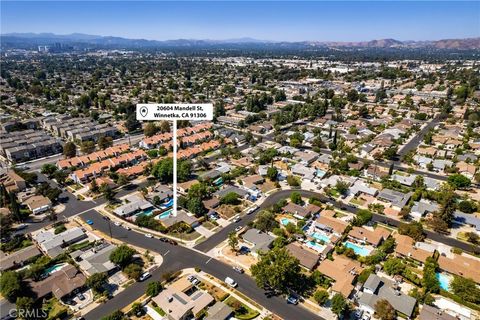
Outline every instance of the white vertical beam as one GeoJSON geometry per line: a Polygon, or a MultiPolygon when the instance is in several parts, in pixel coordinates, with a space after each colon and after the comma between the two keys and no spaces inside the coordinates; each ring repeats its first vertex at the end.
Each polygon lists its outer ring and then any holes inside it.
{"type": "Polygon", "coordinates": [[[173,200],[174,216],[177,216],[177,120],[173,120],[173,200]]]}

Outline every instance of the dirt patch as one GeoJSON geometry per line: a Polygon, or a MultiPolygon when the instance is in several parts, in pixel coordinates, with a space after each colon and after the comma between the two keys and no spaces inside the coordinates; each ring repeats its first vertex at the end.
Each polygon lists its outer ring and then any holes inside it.
{"type": "Polygon", "coordinates": [[[221,217],[225,219],[229,219],[243,211],[245,208],[245,206],[242,202],[242,204],[234,206],[230,205],[226,205],[224,204],[219,206],[216,211],[218,212],[221,217]]]}

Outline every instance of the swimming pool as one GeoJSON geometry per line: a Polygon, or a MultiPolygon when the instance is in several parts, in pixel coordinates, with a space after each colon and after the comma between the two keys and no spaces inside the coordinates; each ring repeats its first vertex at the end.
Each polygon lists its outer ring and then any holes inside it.
{"type": "Polygon", "coordinates": [[[65,265],[66,264],[57,264],[50,267],[46,268],[43,274],[46,276],[47,276],[53,273],[54,272],[61,270],[65,265]]]}
{"type": "Polygon", "coordinates": [[[152,215],[154,210],[153,206],[152,208],[147,209],[142,211],[139,215],[143,215],[141,214],[148,216],[152,215]]]}
{"type": "Polygon", "coordinates": [[[155,219],[164,219],[168,218],[171,214],[173,210],[174,209],[169,209],[171,210],[168,210],[156,216],[155,219]]]}
{"type": "Polygon", "coordinates": [[[330,242],[330,238],[326,235],[316,232],[315,232],[311,234],[312,237],[318,240],[320,240],[326,243],[329,243],[330,242]]]}
{"type": "Polygon", "coordinates": [[[314,241],[309,241],[305,243],[306,246],[318,252],[323,252],[323,251],[325,248],[325,246],[318,243],[314,241]]]}
{"type": "Polygon", "coordinates": [[[449,291],[450,287],[450,277],[442,273],[437,272],[436,274],[436,278],[438,279],[440,286],[440,288],[446,291],[449,291]]]}
{"type": "Polygon", "coordinates": [[[370,253],[372,251],[364,247],[348,241],[344,243],[347,248],[351,248],[355,253],[356,254],[362,256],[368,256],[370,253]]]}
{"type": "Polygon", "coordinates": [[[289,224],[290,223],[296,224],[295,221],[291,220],[293,219],[285,218],[281,218],[283,219],[280,219],[281,224],[285,226],[289,224]]]}
{"type": "Polygon", "coordinates": [[[326,174],[326,172],[324,170],[318,169],[316,171],[316,176],[319,178],[323,178],[326,174]]]}
{"type": "Polygon", "coordinates": [[[171,199],[167,202],[161,205],[161,208],[168,208],[172,206],[173,206],[173,198],[171,199]]]}

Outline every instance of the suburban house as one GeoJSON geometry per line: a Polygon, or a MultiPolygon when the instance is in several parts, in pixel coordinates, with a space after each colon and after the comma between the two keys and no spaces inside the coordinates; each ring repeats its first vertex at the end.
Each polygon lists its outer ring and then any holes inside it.
{"type": "Polygon", "coordinates": [[[217,301],[215,304],[208,309],[208,314],[205,320],[226,320],[231,318],[233,314],[233,310],[232,308],[221,301],[217,301]]]}
{"type": "Polygon", "coordinates": [[[17,192],[22,191],[26,189],[26,181],[21,177],[14,171],[13,170],[9,170],[0,174],[0,183],[2,183],[5,187],[5,189],[9,192],[17,192]]]}
{"type": "Polygon", "coordinates": [[[85,285],[86,277],[72,265],[69,264],[52,273],[46,278],[40,281],[29,281],[29,285],[38,299],[46,297],[51,294],[59,300],[74,293],[85,285]]]}
{"type": "Polygon", "coordinates": [[[44,196],[40,195],[36,195],[27,199],[23,202],[33,214],[39,214],[43,212],[47,211],[52,207],[52,203],[50,199],[44,196]]]}
{"type": "Polygon", "coordinates": [[[423,199],[419,201],[414,202],[414,204],[411,209],[410,215],[418,219],[422,218],[423,217],[427,214],[432,213],[440,209],[440,206],[436,203],[423,199]]]}
{"type": "Polygon", "coordinates": [[[473,214],[466,214],[462,212],[458,211],[454,211],[454,219],[456,223],[471,226],[478,232],[480,232],[480,218],[479,218],[473,214]]]}
{"type": "Polygon", "coordinates": [[[339,237],[344,233],[349,224],[344,221],[333,217],[335,212],[328,210],[323,210],[320,215],[315,221],[315,225],[318,229],[332,233],[336,234],[339,237]]]}
{"type": "Polygon", "coordinates": [[[458,318],[451,315],[442,310],[435,307],[424,304],[422,307],[418,316],[418,320],[458,320],[458,318]]]}
{"type": "Polygon", "coordinates": [[[110,255],[117,247],[108,243],[102,243],[101,245],[97,246],[86,251],[79,250],[71,253],[70,255],[84,272],[85,274],[89,276],[93,274],[98,273],[104,272],[110,274],[117,270],[117,266],[109,260],[110,255]]]}
{"type": "Polygon", "coordinates": [[[184,276],[168,286],[152,299],[166,314],[167,319],[172,320],[179,320],[190,319],[191,317],[195,317],[203,310],[214,302],[216,300],[209,294],[202,290],[191,290],[193,286],[184,276]]]}
{"type": "Polygon", "coordinates": [[[318,262],[320,257],[316,252],[310,250],[295,242],[293,242],[286,246],[286,248],[290,255],[298,259],[301,266],[310,271],[314,269],[318,262]]]}
{"type": "Polygon", "coordinates": [[[118,207],[113,210],[114,213],[119,216],[125,218],[129,217],[137,213],[152,209],[154,208],[153,204],[148,201],[137,196],[132,196],[128,198],[129,202],[118,207]]]}
{"type": "Polygon", "coordinates": [[[184,211],[182,210],[178,210],[176,215],[172,215],[172,214],[165,218],[159,220],[162,225],[167,228],[169,228],[173,226],[178,223],[182,222],[193,228],[194,228],[200,224],[199,220],[194,216],[189,215],[184,211]]]}
{"type": "Polygon", "coordinates": [[[0,271],[3,272],[7,270],[18,268],[23,266],[27,262],[31,259],[36,257],[42,254],[40,250],[34,245],[32,245],[25,248],[16,251],[9,254],[5,254],[0,250],[0,271]]]}
{"type": "Polygon", "coordinates": [[[303,206],[298,205],[292,202],[290,202],[281,209],[286,213],[291,214],[296,218],[299,219],[304,219],[314,214],[318,213],[321,209],[321,208],[315,205],[311,204],[305,207],[303,206]]]}
{"type": "Polygon", "coordinates": [[[412,192],[406,193],[407,194],[401,192],[389,189],[383,189],[378,195],[377,197],[378,199],[387,203],[390,203],[392,207],[396,210],[401,211],[403,207],[407,204],[411,197],[413,193],[412,192]]]}
{"type": "Polygon", "coordinates": [[[454,254],[453,258],[449,258],[443,255],[440,255],[438,261],[439,267],[440,269],[449,273],[474,280],[476,283],[480,284],[480,261],[463,255],[454,254]]]}
{"type": "Polygon", "coordinates": [[[87,238],[87,236],[83,230],[79,227],[75,227],[66,230],[58,234],[54,234],[54,230],[43,230],[31,236],[35,240],[41,250],[49,256],[53,258],[64,252],[65,249],[70,245],[80,241],[87,238]]]}
{"type": "Polygon", "coordinates": [[[388,230],[381,227],[377,227],[372,231],[365,228],[361,227],[354,226],[348,234],[349,238],[362,243],[367,243],[375,247],[379,245],[388,238],[391,232],[388,230]]]}
{"type": "Polygon", "coordinates": [[[353,282],[357,275],[363,271],[363,268],[359,262],[355,260],[352,260],[343,256],[336,256],[333,261],[328,259],[323,260],[317,268],[318,271],[335,281],[331,289],[334,292],[342,294],[346,298],[348,298],[352,292],[354,288],[353,282]]]}
{"type": "Polygon", "coordinates": [[[380,277],[375,274],[370,274],[363,286],[363,292],[358,301],[360,308],[373,315],[375,312],[375,305],[378,301],[383,299],[388,301],[396,311],[408,317],[411,317],[416,305],[416,299],[406,294],[402,293],[396,285],[389,280],[380,277]]]}
{"type": "Polygon", "coordinates": [[[395,253],[397,257],[404,258],[410,258],[422,263],[425,263],[426,259],[434,254],[431,252],[415,246],[415,240],[410,237],[405,235],[395,234],[394,237],[397,244],[395,248],[395,253]]]}
{"type": "Polygon", "coordinates": [[[251,251],[253,255],[257,255],[259,251],[260,252],[265,252],[269,250],[272,244],[274,237],[257,229],[253,228],[248,230],[242,235],[242,239],[248,244],[252,246],[251,251]]]}

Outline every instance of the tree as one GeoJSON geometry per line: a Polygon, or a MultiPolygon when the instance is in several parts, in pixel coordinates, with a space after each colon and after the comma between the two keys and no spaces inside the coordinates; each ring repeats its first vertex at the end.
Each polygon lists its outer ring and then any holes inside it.
{"type": "Polygon", "coordinates": [[[86,281],[86,285],[94,291],[94,292],[99,293],[103,292],[104,288],[104,285],[107,284],[108,275],[104,272],[98,272],[100,273],[95,273],[88,277],[86,281]]]}
{"type": "Polygon", "coordinates": [[[141,123],[136,119],[136,115],[135,113],[131,113],[127,118],[125,122],[125,127],[128,131],[130,133],[136,131],[141,125],[141,123]]]}
{"type": "Polygon", "coordinates": [[[388,148],[383,152],[383,157],[384,157],[389,160],[395,160],[397,156],[398,151],[398,147],[396,146],[392,146],[388,148]]]}
{"type": "Polygon", "coordinates": [[[75,157],[76,155],[76,147],[75,143],[71,142],[66,142],[63,148],[63,155],[67,158],[75,157]]]}
{"type": "Polygon", "coordinates": [[[294,288],[297,286],[297,282],[300,278],[301,268],[297,259],[290,256],[288,252],[285,248],[275,248],[265,253],[260,253],[260,260],[250,268],[252,274],[255,278],[257,285],[261,287],[269,286],[285,293],[288,292],[289,288],[294,288]]]}
{"type": "Polygon", "coordinates": [[[90,140],[83,142],[80,147],[82,152],[82,153],[86,154],[93,153],[91,152],[95,151],[95,142],[90,140]]]}
{"type": "Polygon", "coordinates": [[[366,224],[367,223],[372,219],[373,215],[370,211],[365,209],[360,209],[362,210],[358,210],[356,216],[353,221],[353,225],[357,226],[361,226],[366,224]]]}
{"type": "Polygon", "coordinates": [[[267,177],[272,181],[276,181],[278,175],[278,171],[277,168],[272,165],[267,170],[267,177]]]}
{"type": "Polygon", "coordinates": [[[100,149],[103,150],[109,147],[113,146],[113,141],[112,137],[101,136],[98,140],[97,144],[100,149]]]}
{"type": "Polygon", "coordinates": [[[110,261],[119,266],[122,268],[126,267],[132,260],[134,255],[136,252],[135,250],[124,244],[119,246],[111,253],[109,257],[110,261]]]}
{"type": "Polygon", "coordinates": [[[375,304],[375,313],[378,318],[382,320],[395,320],[396,318],[396,312],[395,310],[389,302],[385,299],[379,299],[375,304]]]}
{"type": "Polygon", "coordinates": [[[239,241],[237,235],[234,231],[233,231],[228,234],[228,243],[232,251],[237,252],[237,248],[239,241]]]}
{"type": "Polygon", "coordinates": [[[470,187],[471,183],[471,180],[465,176],[461,174],[453,174],[449,176],[447,182],[455,189],[464,189],[470,187]]]}
{"type": "Polygon", "coordinates": [[[467,238],[468,243],[469,242],[475,244],[479,244],[480,242],[480,237],[477,233],[473,232],[468,232],[465,234],[467,238]]]}
{"type": "Polygon", "coordinates": [[[99,191],[99,187],[97,183],[96,179],[93,179],[91,183],[90,184],[90,189],[93,193],[97,193],[99,191]]]}
{"type": "Polygon", "coordinates": [[[292,187],[296,187],[300,186],[300,182],[299,181],[295,176],[291,175],[287,176],[287,183],[292,187]]]}
{"type": "Polygon", "coordinates": [[[109,185],[105,183],[103,183],[99,188],[99,190],[105,198],[107,201],[112,202],[115,198],[115,193],[109,185]]]}
{"type": "Polygon", "coordinates": [[[416,241],[423,241],[425,237],[424,233],[423,232],[423,227],[421,223],[419,222],[413,221],[413,222],[406,224],[408,223],[401,223],[398,229],[398,232],[402,235],[406,235],[411,237],[412,238],[416,241]]]}
{"type": "Polygon", "coordinates": [[[439,292],[440,288],[439,281],[436,275],[436,271],[438,267],[438,264],[436,260],[435,261],[433,257],[428,257],[426,260],[423,271],[422,286],[426,293],[435,293],[439,292]]]}
{"type": "Polygon", "coordinates": [[[150,137],[156,134],[159,130],[159,129],[153,122],[149,122],[144,128],[144,135],[148,137],[150,137]]]}
{"type": "Polygon", "coordinates": [[[265,210],[258,213],[254,224],[255,228],[264,232],[269,231],[271,231],[279,226],[278,222],[275,219],[275,213],[274,213],[270,211],[265,211],[265,210]]]}
{"type": "Polygon", "coordinates": [[[65,184],[66,180],[68,176],[67,172],[66,172],[62,170],[58,170],[53,174],[53,178],[57,181],[57,183],[61,185],[65,184]]]}
{"type": "Polygon", "coordinates": [[[336,184],[335,188],[340,194],[345,195],[348,193],[349,187],[348,183],[340,180],[338,180],[336,184]]]}
{"type": "Polygon", "coordinates": [[[341,294],[337,293],[338,294],[335,294],[331,300],[331,310],[338,316],[340,316],[344,314],[347,309],[347,303],[345,299],[341,294]]]}
{"type": "Polygon", "coordinates": [[[389,173],[387,174],[391,175],[393,174],[394,168],[394,162],[392,161],[389,168],[389,173]]]}
{"type": "Polygon", "coordinates": [[[163,289],[163,287],[160,281],[154,281],[147,284],[146,294],[151,297],[154,297],[158,295],[163,289]]]}
{"type": "Polygon", "coordinates": [[[384,269],[387,274],[392,275],[401,275],[405,269],[405,265],[404,265],[402,260],[398,258],[389,258],[384,264],[384,269]]]}
{"type": "Polygon", "coordinates": [[[319,290],[315,292],[313,296],[314,300],[320,305],[325,305],[325,304],[328,300],[329,296],[328,292],[324,290],[319,290]]]}
{"type": "Polygon", "coordinates": [[[124,313],[122,311],[118,310],[115,311],[109,315],[101,318],[101,320],[122,320],[126,318],[124,313]]]}
{"type": "Polygon", "coordinates": [[[3,297],[4,297],[11,302],[14,302],[19,295],[24,290],[20,276],[17,272],[11,271],[6,271],[1,274],[0,279],[0,291],[3,297]]]}
{"type": "Polygon", "coordinates": [[[298,204],[299,204],[299,205],[303,203],[302,197],[300,193],[298,192],[292,192],[290,195],[290,199],[293,203],[298,204]]]}
{"type": "Polygon", "coordinates": [[[478,304],[480,303],[480,290],[472,279],[469,279],[457,276],[454,276],[453,280],[450,283],[450,287],[454,294],[458,296],[462,299],[469,302],[473,303],[478,304]]]}
{"type": "Polygon", "coordinates": [[[18,315],[27,314],[28,311],[33,309],[35,301],[30,297],[18,297],[15,302],[17,313],[18,315]]]}
{"type": "Polygon", "coordinates": [[[199,217],[207,213],[207,210],[204,205],[201,199],[199,198],[190,198],[192,199],[188,200],[187,207],[188,211],[189,211],[195,215],[195,216],[199,217]]]}
{"type": "Polygon", "coordinates": [[[123,174],[119,174],[118,176],[117,183],[119,186],[123,186],[127,184],[129,181],[128,177],[127,176],[123,174]]]}
{"type": "Polygon", "coordinates": [[[53,164],[47,164],[49,163],[42,165],[41,169],[41,173],[47,175],[49,177],[51,177],[57,170],[57,166],[53,164]]]}
{"type": "Polygon", "coordinates": [[[477,209],[477,207],[473,201],[463,200],[465,201],[461,201],[458,205],[458,209],[463,212],[466,213],[472,213],[476,211],[477,209]]]}
{"type": "Polygon", "coordinates": [[[123,270],[123,272],[130,278],[136,280],[138,280],[142,274],[143,271],[141,266],[135,263],[129,263],[123,270]]]}
{"type": "Polygon", "coordinates": [[[230,192],[225,195],[225,196],[221,198],[220,202],[223,204],[232,205],[236,205],[240,203],[238,194],[234,192],[230,192]]]}

